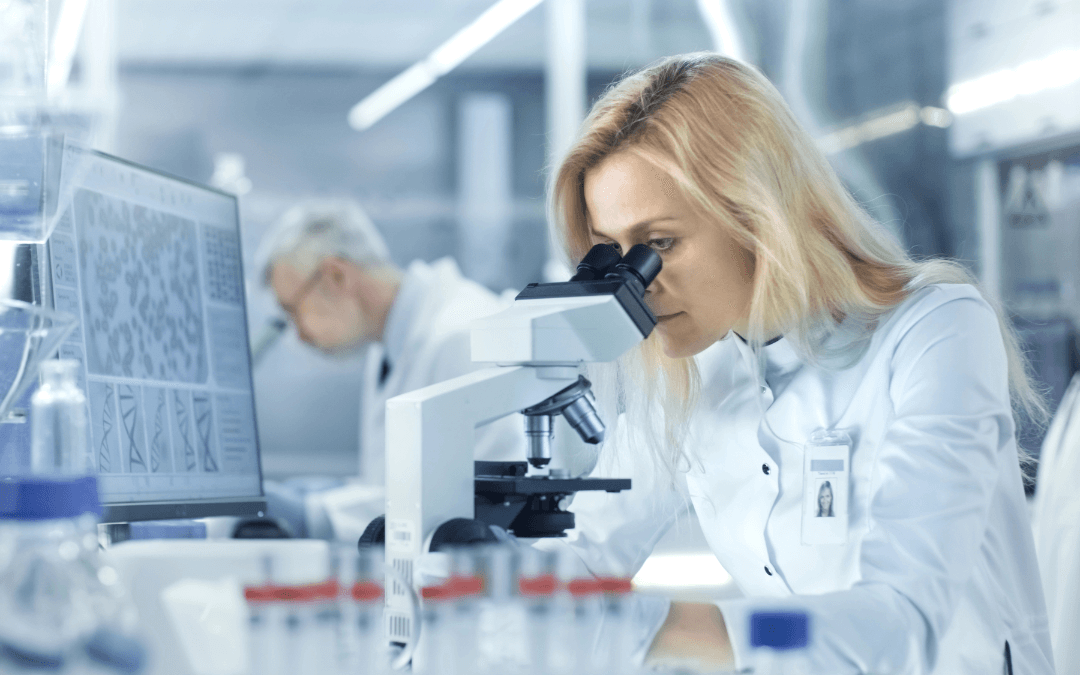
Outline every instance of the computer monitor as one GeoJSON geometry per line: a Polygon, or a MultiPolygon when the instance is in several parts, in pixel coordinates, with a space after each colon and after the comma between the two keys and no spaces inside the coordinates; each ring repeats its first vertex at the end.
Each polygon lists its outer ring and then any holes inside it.
{"type": "Polygon", "coordinates": [[[98,473],[105,522],[261,514],[264,508],[246,315],[237,200],[233,195],[177,178],[98,152],[68,147],[69,159],[80,160],[72,202],[47,244],[53,306],[79,317],[79,325],[60,348],[60,356],[82,362],[80,379],[89,403],[89,451],[98,473]]]}

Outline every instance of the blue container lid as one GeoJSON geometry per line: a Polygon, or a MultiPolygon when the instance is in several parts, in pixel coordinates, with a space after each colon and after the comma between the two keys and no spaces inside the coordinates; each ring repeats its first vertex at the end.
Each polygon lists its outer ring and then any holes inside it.
{"type": "Polygon", "coordinates": [[[6,672],[7,669],[3,667],[5,661],[15,665],[25,671],[48,671],[59,672],[65,665],[64,655],[60,653],[42,653],[17,645],[10,644],[6,642],[0,642],[0,672],[6,672]]]}
{"type": "Polygon", "coordinates": [[[0,478],[0,519],[27,521],[71,518],[90,513],[100,516],[102,512],[98,493],[96,476],[67,477],[22,476],[0,478]]]}
{"type": "Polygon", "coordinates": [[[143,670],[146,659],[146,651],[138,641],[130,637],[105,629],[100,629],[91,636],[85,647],[86,652],[90,659],[100,664],[122,673],[135,674],[143,670]]]}
{"type": "Polygon", "coordinates": [[[809,616],[804,612],[793,611],[789,612],[762,612],[753,612],[750,621],[750,642],[752,647],[766,647],[778,650],[789,650],[806,648],[809,642],[809,616]]]}

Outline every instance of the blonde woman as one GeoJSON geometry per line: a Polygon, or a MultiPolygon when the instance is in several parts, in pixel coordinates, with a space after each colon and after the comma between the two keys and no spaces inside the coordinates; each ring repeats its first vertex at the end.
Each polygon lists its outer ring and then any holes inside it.
{"type": "Polygon", "coordinates": [[[597,102],[554,178],[551,203],[570,257],[577,260],[595,243],[609,243],[624,251],[641,242],[661,253],[663,268],[646,297],[660,323],[638,352],[592,375],[621,423],[602,453],[598,471],[635,478],[629,494],[578,497],[572,545],[594,573],[634,574],[689,498],[712,550],[746,597],[713,604],[665,604],[642,643],[652,663],[697,661],[702,668],[753,668],[756,656],[748,645],[748,614],[757,607],[793,607],[810,613],[812,673],[1052,673],[1045,610],[1025,505],[1013,413],[1023,409],[1036,418],[1044,411],[1011,331],[957,263],[914,260],[854,202],[772,86],[753,68],[707,52],[675,57],[622,79],[597,102]],[[815,518],[821,481],[828,480],[833,518],[815,518]]]}

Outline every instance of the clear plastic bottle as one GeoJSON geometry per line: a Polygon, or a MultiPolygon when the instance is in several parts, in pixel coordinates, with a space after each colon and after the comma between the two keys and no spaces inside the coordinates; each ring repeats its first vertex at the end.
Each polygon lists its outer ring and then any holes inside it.
{"type": "Polygon", "coordinates": [[[80,476],[92,474],[89,458],[89,446],[87,438],[87,404],[85,396],[77,382],[79,362],[68,359],[42,361],[40,366],[41,384],[31,399],[31,472],[37,475],[68,476],[80,476]]]}
{"type": "Polygon", "coordinates": [[[756,664],[754,671],[757,675],[810,675],[806,652],[810,642],[810,621],[807,613],[800,611],[760,611],[752,613],[750,621],[750,645],[756,652],[755,656],[756,664]]]}

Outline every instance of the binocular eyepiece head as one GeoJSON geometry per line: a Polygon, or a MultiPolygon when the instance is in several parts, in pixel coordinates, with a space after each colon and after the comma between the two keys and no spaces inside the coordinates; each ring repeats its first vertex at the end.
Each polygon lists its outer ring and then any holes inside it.
{"type": "Polygon", "coordinates": [[[660,257],[657,253],[644,244],[635,245],[624,256],[620,256],[614,247],[608,244],[597,244],[585,256],[577,266],[577,272],[569,281],[589,281],[607,278],[620,278],[640,284],[642,292],[649,286],[661,270],[662,264],[660,257]]]}

